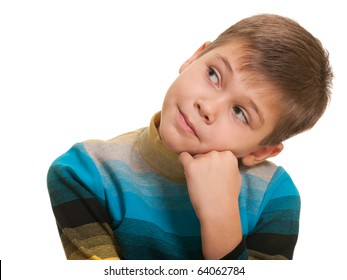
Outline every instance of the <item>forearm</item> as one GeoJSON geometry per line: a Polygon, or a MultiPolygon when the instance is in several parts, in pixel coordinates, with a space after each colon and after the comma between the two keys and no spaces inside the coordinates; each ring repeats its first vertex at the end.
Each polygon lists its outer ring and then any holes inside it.
{"type": "Polygon", "coordinates": [[[207,154],[192,156],[187,153],[183,153],[179,156],[184,167],[189,195],[193,206],[201,225],[202,252],[205,259],[219,259],[223,257],[233,250],[242,241],[242,229],[241,225],[238,201],[242,179],[239,171],[237,158],[229,151],[222,152],[212,151],[207,154]]]}
{"type": "Polygon", "coordinates": [[[204,217],[200,219],[201,229],[202,245],[203,257],[206,259],[220,259],[222,258],[231,252],[239,245],[242,240],[242,230],[240,216],[239,211],[238,204],[237,202],[232,204],[234,207],[231,209],[225,210],[215,214],[204,217]]]}

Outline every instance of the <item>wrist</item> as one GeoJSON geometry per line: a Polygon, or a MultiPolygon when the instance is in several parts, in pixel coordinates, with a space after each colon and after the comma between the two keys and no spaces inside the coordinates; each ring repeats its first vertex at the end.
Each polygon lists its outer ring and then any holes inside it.
{"type": "Polygon", "coordinates": [[[240,216],[238,199],[229,199],[223,202],[220,202],[213,204],[215,205],[210,205],[210,206],[198,209],[197,214],[198,217],[201,224],[207,223],[224,224],[228,221],[238,220],[240,219],[239,214],[240,216]]]}
{"type": "Polygon", "coordinates": [[[203,250],[203,254],[205,259],[219,259],[226,255],[235,249],[240,243],[242,239],[242,229],[239,211],[238,208],[238,203],[237,206],[232,209],[226,209],[218,213],[216,212],[209,212],[202,216],[200,221],[203,250]]]}

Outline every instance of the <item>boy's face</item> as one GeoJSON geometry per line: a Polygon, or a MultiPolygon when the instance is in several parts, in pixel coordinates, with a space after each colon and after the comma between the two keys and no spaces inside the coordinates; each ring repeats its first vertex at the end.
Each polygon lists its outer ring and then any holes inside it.
{"type": "Polygon", "coordinates": [[[162,141],[171,149],[177,153],[187,152],[193,155],[206,153],[213,150],[218,151],[231,150],[237,158],[241,158],[258,151],[262,148],[258,144],[274,129],[278,112],[279,102],[276,98],[274,87],[262,80],[256,83],[247,82],[247,74],[237,70],[237,63],[239,56],[243,50],[239,43],[233,42],[218,47],[197,58],[198,54],[205,46],[199,49],[180,69],[180,75],[169,88],[163,103],[161,120],[159,131],[162,141]]]}

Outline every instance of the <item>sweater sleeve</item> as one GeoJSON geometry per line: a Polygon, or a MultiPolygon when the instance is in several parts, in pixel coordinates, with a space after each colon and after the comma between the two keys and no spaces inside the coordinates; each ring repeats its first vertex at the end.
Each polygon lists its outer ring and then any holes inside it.
{"type": "Polygon", "coordinates": [[[94,163],[85,150],[82,144],[77,144],[66,153],[53,162],[48,172],[47,179],[48,190],[53,210],[56,220],[61,240],[67,259],[120,259],[119,249],[112,232],[110,218],[104,205],[105,199],[100,175],[94,163]]]}
{"type": "Polygon", "coordinates": [[[269,184],[268,189],[264,197],[263,204],[258,221],[253,231],[243,239],[239,245],[231,252],[222,259],[253,259],[269,260],[292,259],[298,236],[300,209],[300,196],[294,184],[289,176],[283,168],[279,168],[269,184]]]}

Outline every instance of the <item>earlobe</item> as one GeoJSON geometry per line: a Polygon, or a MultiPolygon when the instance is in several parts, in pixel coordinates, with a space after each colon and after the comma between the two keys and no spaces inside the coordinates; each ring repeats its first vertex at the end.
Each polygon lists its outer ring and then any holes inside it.
{"type": "Polygon", "coordinates": [[[208,41],[207,41],[186,61],[182,64],[179,70],[180,75],[193,61],[195,61],[201,52],[202,51],[209,45],[212,43],[208,41]]]}
{"type": "Polygon", "coordinates": [[[252,166],[260,163],[271,157],[273,157],[277,155],[283,150],[284,146],[281,142],[280,144],[273,146],[265,146],[261,147],[255,151],[241,158],[243,165],[248,166],[252,166]]]}

